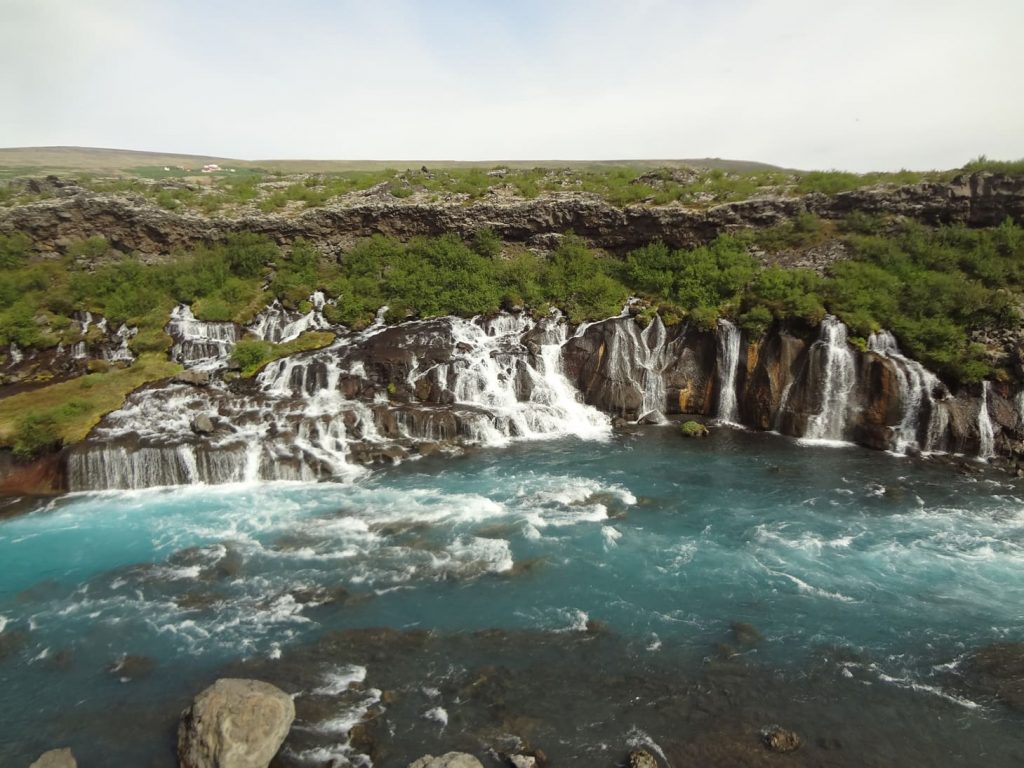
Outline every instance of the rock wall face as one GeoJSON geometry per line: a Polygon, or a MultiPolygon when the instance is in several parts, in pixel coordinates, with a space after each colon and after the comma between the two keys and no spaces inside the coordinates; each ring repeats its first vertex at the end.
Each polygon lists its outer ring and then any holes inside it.
{"type": "Polygon", "coordinates": [[[487,226],[508,242],[542,244],[548,236],[572,232],[609,251],[622,252],[660,240],[672,247],[692,247],[707,242],[720,234],[742,228],[773,226],[807,211],[827,219],[841,218],[855,211],[903,216],[929,224],[958,222],[974,226],[995,226],[1008,217],[1024,222],[1024,179],[983,173],[959,177],[949,184],[929,183],[900,187],[878,187],[830,195],[812,194],[797,198],[765,197],[700,209],[678,207],[614,206],[591,196],[564,194],[523,201],[423,203],[374,199],[308,210],[296,215],[274,214],[219,218],[169,212],[139,197],[103,195],[65,185],[58,198],[0,210],[0,232],[24,231],[42,252],[58,252],[74,241],[101,234],[119,251],[138,253],[158,258],[200,242],[219,239],[233,232],[249,231],[264,234],[283,244],[304,236],[328,252],[336,252],[356,239],[382,233],[404,239],[415,236],[454,233],[466,237],[487,226]]]}

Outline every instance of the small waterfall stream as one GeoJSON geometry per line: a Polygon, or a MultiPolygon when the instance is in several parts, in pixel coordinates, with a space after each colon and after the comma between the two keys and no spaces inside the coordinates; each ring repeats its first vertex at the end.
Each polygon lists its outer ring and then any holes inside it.
{"type": "Polygon", "coordinates": [[[204,369],[213,369],[224,366],[240,336],[238,327],[232,322],[209,322],[196,319],[189,305],[181,304],[172,311],[170,321],[166,327],[166,331],[174,340],[170,358],[191,368],[204,369]]]}
{"type": "Polygon", "coordinates": [[[659,315],[655,315],[651,321],[641,332],[641,341],[639,362],[643,372],[643,406],[638,421],[650,421],[663,424],[666,420],[664,414],[666,395],[663,373],[665,366],[665,354],[667,339],[667,331],[659,315]]]}
{"type": "Polygon", "coordinates": [[[812,345],[811,352],[812,358],[818,361],[822,375],[820,394],[820,411],[808,421],[805,438],[821,440],[844,440],[849,399],[855,383],[855,358],[847,340],[847,327],[834,316],[829,315],[824,318],[821,324],[820,338],[812,345]]]}
{"type": "Polygon", "coordinates": [[[322,313],[328,301],[322,291],[316,291],[308,297],[312,308],[306,314],[287,310],[276,300],[256,316],[246,329],[250,333],[258,338],[275,343],[282,343],[294,340],[308,330],[329,330],[332,326],[322,313]]]}
{"type": "Polygon", "coordinates": [[[868,350],[892,360],[900,391],[902,414],[901,421],[894,429],[893,450],[902,454],[913,448],[928,453],[940,450],[949,419],[948,411],[942,403],[936,401],[934,393],[944,388],[936,376],[919,363],[903,355],[894,336],[885,330],[869,335],[868,350]]]}
{"type": "Polygon", "coordinates": [[[994,440],[995,442],[994,428],[989,411],[989,403],[991,382],[986,380],[983,384],[981,401],[979,405],[978,425],[979,439],[979,449],[978,460],[987,461],[995,456],[994,440]]]}
{"type": "Polygon", "coordinates": [[[740,355],[741,337],[739,329],[732,323],[721,318],[718,322],[718,374],[719,396],[717,419],[724,424],[738,424],[739,418],[736,390],[736,378],[740,355]]]}

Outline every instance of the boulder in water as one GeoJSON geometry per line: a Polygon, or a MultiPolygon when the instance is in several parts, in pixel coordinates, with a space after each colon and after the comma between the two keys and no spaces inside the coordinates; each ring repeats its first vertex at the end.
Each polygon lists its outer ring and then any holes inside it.
{"type": "Polygon", "coordinates": [[[628,757],[627,764],[628,768],[659,768],[656,759],[649,751],[642,749],[632,751],[628,757]]]}
{"type": "Polygon", "coordinates": [[[214,432],[215,428],[213,423],[208,414],[200,413],[193,418],[191,426],[193,432],[200,434],[210,434],[214,432]]]}
{"type": "Polygon", "coordinates": [[[77,762],[69,748],[62,748],[48,751],[42,755],[34,762],[28,768],[77,768],[77,762]]]}
{"type": "Polygon", "coordinates": [[[267,768],[286,737],[295,717],[295,706],[290,696],[274,686],[261,681],[241,679],[220,679],[197,696],[191,706],[183,712],[178,734],[178,756],[180,768],[267,768]]]}
{"type": "Polygon", "coordinates": [[[765,728],[761,731],[761,738],[764,745],[769,751],[780,753],[786,753],[793,752],[800,748],[801,744],[801,739],[795,732],[785,729],[777,725],[773,725],[765,728]]]}
{"type": "Polygon", "coordinates": [[[681,434],[685,437],[691,438],[700,437],[706,437],[709,433],[708,427],[698,422],[690,420],[684,423],[680,426],[681,434]]]}
{"type": "Polygon", "coordinates": [[[475,757],[467,753],[449,752],[439,757],[435,757],[431,755],[426,755],[418,759],[409,765],[408,768],[483,768],[482,763],[475,757]]]}
{"type": "Polygon", "coordinates": [[[187,384],[194,386],[209,386],[211,379],[209,371],[186,370],[178,373],[173,377],[172,382],[187,384]]]}

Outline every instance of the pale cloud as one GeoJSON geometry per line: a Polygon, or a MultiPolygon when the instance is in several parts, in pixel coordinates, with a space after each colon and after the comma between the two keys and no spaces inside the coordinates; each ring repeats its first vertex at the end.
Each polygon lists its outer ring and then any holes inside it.
{"type": "Polygon", "coordinates": [[[956,166],[982,151],[997,157],[1024,157],[1024,103],[1016,96],[1021,67],[1016,38],[1024,27],[1024,3],[1014,0],[964,2],[775,0],[478,3],[449,1],[160,3],[148,0],[0,0],[0,146],[69,144],[167,150],[252,158],[289,157],[419,159],[587,159],[715,156],[763,160],[793,167],[839,167],[857,170],[956,166]]]}

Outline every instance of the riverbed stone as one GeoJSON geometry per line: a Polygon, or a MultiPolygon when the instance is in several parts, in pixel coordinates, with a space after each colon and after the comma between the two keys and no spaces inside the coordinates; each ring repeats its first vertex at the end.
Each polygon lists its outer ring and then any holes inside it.
{"type": "Polygon", "coordinates": [[[70,748],[63,748],[49,751],[43,754],[34,762],[28,768],[77,768],[77,762],[70,748]]]}
{"type": "Polygon", "coordinates": [[[295,706],[290,696],[269,683],[244,679],[220,679],[197,696],[191,706],[183,712],[178,734],[178,755],[180,768],[267,768],[286,737],[295,718],[295,706]]]}
{"type": "Polygon", "coordinates": [[[769,751],[780,753],[786,753],[793,752],[800,748],[802,742],[799,736],[794,732],[783,728],[777,725],[772,725],[763,729],[761,733],[761,738],[764,745],[769,751]]]}
{"type": "Polygon", "coordinates": [[[208,414],[204,413],[199,413],[193,418],[191,426],[194,433],[201,434],[211,434],[216,430],[212,420],[208,414]]]}
{"type": "Polygon", "coordinates": [[[482,763],[475,757],[467,753],[449,752],[439,757],[435,757],[431,755],[426,755],[409,764],[408,768],[483,768],[482,763]]]}
{"type": "Polygon", "coordinates": [[[195,386],[208,386],[211,380],[210,373],[206,371],[188,370],[180,372],[174,376],[172,380],[177,383],[189,384],[195,386]]]}
{"type": "Polygon", "coordinates": [[[651,753],[641,748],[630,753],[627,762],[628,768],[659,768],[657,760],[651,753]]]}

